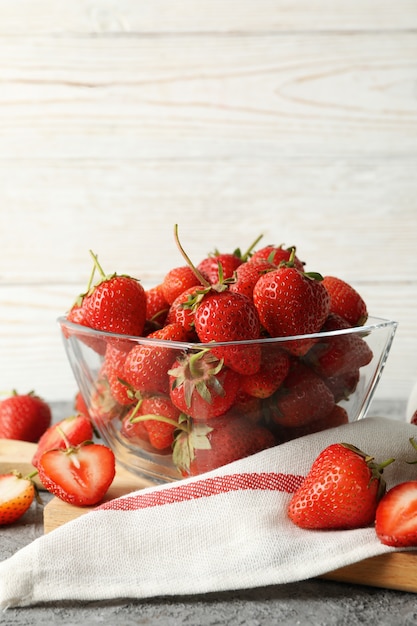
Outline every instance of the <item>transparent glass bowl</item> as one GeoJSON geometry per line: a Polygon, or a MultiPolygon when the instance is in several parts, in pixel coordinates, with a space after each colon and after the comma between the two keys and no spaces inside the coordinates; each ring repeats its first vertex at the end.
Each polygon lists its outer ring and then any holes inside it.
{"type": "Polygon", "coordinates": [[[114,451],[118,464],[152,484],[174,481],[190,475],[197,475],[238,459],[300,436],[363,418],[366,414],[388,356],[397,327],[396,321],[370,317],[365,326],[288,338],[269,338],[246,342],[201,344],[125,336],[93,330],[60,317],[58,321],[71,368],[96,430],[105,443],[114,451]],[[231,358],[233,363],[245,363],[254,373],[238,372],[223,363],[231,358]]]}

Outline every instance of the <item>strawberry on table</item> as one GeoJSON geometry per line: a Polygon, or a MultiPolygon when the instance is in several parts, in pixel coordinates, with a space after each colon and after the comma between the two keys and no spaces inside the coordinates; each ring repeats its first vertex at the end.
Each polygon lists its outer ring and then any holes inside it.
{"type": "Polygon", "coordinates": [[[105,445],[86,442],[77,446],[69,446],[65,449],[57,449],[46,451],[41,457],[38,464],[39,478],[46,489],[56,496],[64,501],[77,506],[91,506],[97,504],[103,499],[115,476],[115,460],[114,453],[105,445]]]}
{"type": "Polygon", "coordinates": [[[32,391],[26,394],[19,394],[15,389],[12,394],[0,402],[0,438],[21,440],[36,443],[50,425],[52,420],[52,413],[48,403],[32,391]]]}
{"type": "Polygon", "coordinates": [[[0,525],[12,524],[21,517],[30,507],[36,495],[36,488],[30,476],[24,477],[19,472],[12,472],[0,475],[0,525]]]}
{"type": "Polygon", "coordinates": [[[32,464],[37,468],[39,464],[39,460],[44,452],[48,450],[60,448],[65,449],[67,446],[66,441],[75,446],[87,440],[91,440],[94,434],[92,424],[90,420],[86,415],[81,414],[77,414],[62,419],[58,422],[51,425],[40,438],[34,455],[32,459],[32,464]]]}
{"type": "Polygon", "coordinates": [[[327,447],[318,455],[305,479],[297,491],[293,494],[288,507],[288,515],[292,522],[301,528],[326,530],[335,529],[353,529],[368,526],[374,523],[377,506],[386,489],[385,481],[382,476],[384,468],[394,460],[390,459],[379,465],[369,456],[354,446],[346,443],[336,443],[327,447]]]}

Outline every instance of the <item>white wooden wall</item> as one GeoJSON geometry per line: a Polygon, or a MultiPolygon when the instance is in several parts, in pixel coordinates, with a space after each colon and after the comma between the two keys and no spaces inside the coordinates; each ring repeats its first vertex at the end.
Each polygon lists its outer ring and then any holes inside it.
{"type": "Polygon", "coordinates": [[[171,266],[183,264],[173,240],[173,223],[178,223],[182,243],[196,262],[217,246],[222,252],[247,247],[262,232],[264,243],[294,244],[309,269],[340,276],[353,283],[366,299],[371,315],[396,319],[400,326],[376,397],[406,398],[417,375],[417,0],[410,0],[169,0],[0,0],[0,390],[35,390],[50,400],[70,399],[76,390],[55,319],[66,311],[85,286],[90,268],[89,248],[96,251],[105,270],[134,274],[147,286],[157,283],[171,266]]]}

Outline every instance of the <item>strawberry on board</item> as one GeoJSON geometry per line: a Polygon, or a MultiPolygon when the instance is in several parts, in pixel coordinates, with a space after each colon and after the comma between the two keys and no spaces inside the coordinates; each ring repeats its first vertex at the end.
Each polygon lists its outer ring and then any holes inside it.
{"type": "Polygon", "coordinates": [[[74,446],[93,438],[93,428],[90,419],[86,415],[78,414],[64,418],[58,422],[51,425],[44,433],[39,440],[35,453],[32,459],[32,464],[37,468],[41,457],[44,452],[48,450],[60,448],[66,448],[67,441],[74,446]]]}
{"type": "MultiPolygon", "coordinates": [[[[330,307],[330,298],[326,289],[322,284],[321,276],[317,274],[306,274],[297,268],[294,261],[294,249],[290,259],[275,270],[268,272],[260,277],[255,285],[253,292],[253,300],[258,313],[261,324],[272,337],[284,337],[315,333],[320,331],[329,313],[330,307]]],[[[296,341],[287,344],[286,348],[295,355],[304,355],[313,344],[314,339],[296,341]]]]}
{"type": "Polygon", "coordinates": [[[413,547],[417,546],[417,480],[415,481],[408,481],[398,484],[390,489],[384,496],[379,503],[376,511],[375,526],[376,533],[381,542],[386,545],[396,547],[413,547]]]}
{"type": "Polygon", "coordinates": [[[11,524],[20,518],[30,507],[36,495],[36,488],[30,476],[24,477],[19,472],[12,472],[0,475],[0,525],[11,524]]]}
{"type": "Polygon", "coordinates": [[[115,460],[114,453],[105,445],[86,442],[77,446],[69,446],[65,449],[57,449],[46,451],[41,457],[38,464],[39,478],[46,489],[53,494],[64,501],[77,506],[91,506],[97,504],[103,499],[115,476],[115,460]]]}
{"type": "Polygon", "coordinates": [[[301,528],[326,530],[335,529],[353,529],[368,526],[374,523],[377,506],[386,489],[385,481],[382,476],[384,468],[394,461],[390,459],[381,464],[375,464],[374,459],[352,445],[345,443],[335,443],[325,448],[314,461],[308,474],[298,490],[293,494],[288,507],[288,515],[292,522],[301,528]]]}
{"type": "MultiPolygon", "coordinates": [[[[382,498],[377,507],[375,521],[375,530],[378,537],[383,544],[390,546],[402,548],[417,546],[417,480],[413,481],[409,480],[398,484],[391,488],[382,498]]],[[[417,442],[413,437],[409,440],[414,450],[417,450],[417,442]]],[[[416,464],[417,461],[409,461],[408,464],[416,464]]]]}
{"type": "Polygon", "coordinates": [[[50,425],[52,420],[52,414],[49,404],[44,400],[33,392],[25,394],[20,394],[15,390],[11,395],[0,402],[0,438],[20,440],[36,443],[50,425]]]}
{"type": "Polygon", "coordinates": [[[365,302],[360,294],[347,282],[337,277],[331,276],[324,276],[322,283],[329,294],[330,298],[330,310],[344,318],[353,327],[363,325],[366,321],[368,316],[367,307],[365,302]]]}

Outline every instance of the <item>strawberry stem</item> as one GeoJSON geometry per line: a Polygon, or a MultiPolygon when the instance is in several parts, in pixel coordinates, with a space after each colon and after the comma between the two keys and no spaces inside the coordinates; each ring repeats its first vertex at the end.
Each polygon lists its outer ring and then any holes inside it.
{"type": "Polygon", "coordinates": [[[189,257],[183,248],[179,240],[178,231],[178,226],[176,223],[174,226],[174,236],[176,244],[181,254],[190,268],[191,268],[195,275],[202,285],[208,289],[211,289],[212,286],[204,277],[194,265],[189,257]]]}
{"type": "Polygon", "coordinates": [[[133,423],[143,422],[151,420],[158,421],[168,424],[185,432],[187,432],[187,428],[180,424],[176,421],[172,419],[162,415],[152,414],[148,414],[130,418],[130,422],[133,423]]]}
{"type": "Polygon", "coordinates": [[[92,252],[92,250],[89,251],[93,259],[94,265],[94,270],[97,269],[103,279],[106,275],[99,262],[98,259],[97,255],[92,252]]]}

